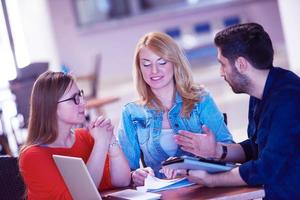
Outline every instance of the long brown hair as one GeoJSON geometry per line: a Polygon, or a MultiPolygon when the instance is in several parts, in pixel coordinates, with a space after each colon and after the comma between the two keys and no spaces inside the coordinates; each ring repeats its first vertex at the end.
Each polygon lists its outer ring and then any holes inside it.
{"type": "Polygon", "coordinates": [[[54,142],[57,138],[58,134],[57,113],[57,103],[58,101],[68,88],[70,88],[74,82],[74,79],[71,75],[58,72],[47,71],[40,75],[34,84],[31,95],[30,106],[30,111],[28,132],[28,136],[24,146],[22,149],[24,149],[28,146],[33,145],[48,144],[54,142]]]}
{"type": "Polygon", "coordinates": [[[142,48],[146,47],[162,58],[173,64],[174,68],[174,77],[175,87],[177,91],[181,96],[183,100],[183,106],[181,110],[181,115],[188,117],[193,108],[195,104],[201,100],[201,95],[204,90],[199,85],[194,83],[189,63],[185,55],[181,49],[171,37],[166,34],[159,32],[150,32],[142,37],[137,44],[134,59],[133,73],[134,75],[136,87],[140,97],[140,102],[148,107],[155,108],[153,100],[160,110],[163,110],[163,106],[159,99],[155,95],[152,91],[150,87],[144,80],[142,75],[140,63],[139,58],[139,53],[142,48]]]}

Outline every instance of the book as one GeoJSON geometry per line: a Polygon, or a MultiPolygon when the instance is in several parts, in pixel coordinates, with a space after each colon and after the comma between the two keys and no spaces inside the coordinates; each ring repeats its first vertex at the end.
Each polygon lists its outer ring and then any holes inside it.
{"type": "Polygon", "coordinates": [[[144,186],[137,187],[138,192],[139,191],[148,192],[156,192],[173,189],[190,186],[196,184],[191,182],[185,177],[183,178],[169,179],[171,180],[163,179],[159,179],[159,178],[148,175],[146,179],[145,178],[145,182],[144,186]]]}

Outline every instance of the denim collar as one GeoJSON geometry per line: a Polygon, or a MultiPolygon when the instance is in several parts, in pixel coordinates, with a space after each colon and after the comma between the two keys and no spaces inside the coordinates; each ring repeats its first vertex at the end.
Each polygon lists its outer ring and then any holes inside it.
{"type": "MultiPolygon", "coordinates": [[[[175,95],[175,104],[182,103],[182,98],[178,92],[176,90],[175,95]]],[[[151,108],[151,110],[157,110],[155,108],[151,108]]],[[[154,100],[153,103],[155,104],[154,100]]]]}
{"type": "Polygon", "coordinates": [[[179,91],[176,91],[175,98],[175,102],[176,104],[181,103],[182,103],[183,99],[182,101],[182,98],[178,92],[179,91]]]}
{"type": "MultiPolygon", "coordinates": [[[[179,104],[183,102],[182,98],[178,92],[179,91],[176,91],[175,96],[175,101],[172,107],[169,112],[176,115],[177,114],[180,112],[180,107],[176,106],[179,104]]],[[[146,105],[144,106],[148,108],[146,110],[156,116],[162,116],[162,111],[158,111],[158,110],[154,108],[151,108],[147,107],[146,105]]]]}

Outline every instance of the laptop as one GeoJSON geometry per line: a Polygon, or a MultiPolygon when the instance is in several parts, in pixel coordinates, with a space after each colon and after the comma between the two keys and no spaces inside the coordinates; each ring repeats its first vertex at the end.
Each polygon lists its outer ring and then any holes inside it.
{"type": "Polygon", "coordinates": [[[100,200],[102,199],[91,177],[85,164],[81,158],[57,155],[53,155],[53,158],[65,182],[74,200],[100,200]]]}

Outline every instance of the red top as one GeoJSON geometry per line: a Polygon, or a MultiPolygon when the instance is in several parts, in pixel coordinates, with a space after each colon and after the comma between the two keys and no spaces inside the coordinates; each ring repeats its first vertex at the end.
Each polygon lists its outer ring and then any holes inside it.
{"type": "MultiPolygon", "coordinates": [[[[52,157],[53,154],[77,157],[81,157],[85,163],[86,163],[92,150],[94,142],[92,136],[84,129],[77,129],[75,132],[75,142],[71,148],[54,148],[43,146],[31,146],[21,153],[19,160],[20,170],[27,188],[27,193],[28,199],[72,199],[71,195],[67,188],[61,175],[60,174],[52,157]]],[[[99,190],[111,189],[112,187],[109,169],[109,158],[107,157],[104,168],[102,180],[98,188],[99,190]]]]}

